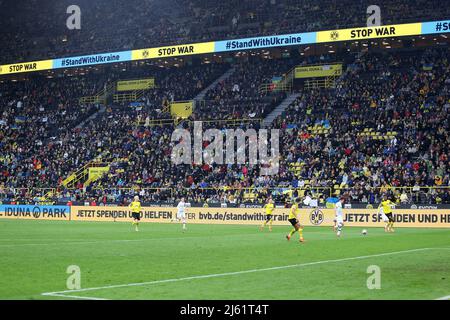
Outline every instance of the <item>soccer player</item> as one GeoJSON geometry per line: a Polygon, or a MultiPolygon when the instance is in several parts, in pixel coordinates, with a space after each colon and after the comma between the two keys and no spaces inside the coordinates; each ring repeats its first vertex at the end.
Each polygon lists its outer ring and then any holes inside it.
{"type": "Polygon", "coordinates": [[[139,231],[138,227],[140,219],[141,208],[141,204],[138,196],[135,196],[134,199],[135,200],[131,202],[129,206],[131,208],[133,221],[132,224],[133,225],[135,226],[135,231],[139,231]]]}
{"type": "Polygon", "coordinates": [[[336,233],[337,236],[340,237],[342,231],[343,225],[344,227],[343,218],[343,205],[345,202],[345,197],[340,197],[340,200],[336,203],[335,208],[335,213],[334,226],[333,228],[336,233]]]}
{"type": "Polygon", "coordinates": [[[186,206],[185,199],[183,196],[177,206],[177,220],[181,220],[183,224],[183,233],[186,229],[186,225],[185,210],[186,206]]]}
{"type": "Polygon", "coordinates": [[[390,199],[389,201],[387,194],[384,194],[381,202],[378,208],[380,210],[381,208],[382,212],[382,216],[383,214],[387,217],[387,221],[385,220],[386,223],[385,228],[385,232],[394,232],[393,226],[394,222],[392,210],[391,205],[395,205],[394,204],[390,199]]]}
{"type": "Polygon", "coordinates": [[[274,209],[274,204],[272,199],[270,198],[269,197],[268,204],[267,202],[264,206],[266,214],[266,218],[265,222],[261,225],[260,230],[262,231],[267,224],[268,222],[269,224],[269,231],[272,231],[272,226],[273,218],[272,213],[274,209]]]}
{"type": "Polygon", "coordinates": [[[293,228],[290,233],[286,235],[286,239],[289,241],[294,233],[298,231],[300,239],[299,240],[300,242],[304,242],[303,233],[303,227],[300,223],[297,218],[298,214],[298,206],[301,200],[300,198],[297,198],[292,206],[291,206],[288,218],[288,222],[289,221],[293,227],[293,228]]]}
{"type": "MultiPolygon", "coordinates": [[[[378,208],[378,214],[380,214],[382,218],[383,222],[387,224],[389,222],[389,218],[384,214],[382,206],[381,206],[379,207],[378,208]]],[[[385,225],[385,232],[387,232],[387,229],[385,225]]]]}

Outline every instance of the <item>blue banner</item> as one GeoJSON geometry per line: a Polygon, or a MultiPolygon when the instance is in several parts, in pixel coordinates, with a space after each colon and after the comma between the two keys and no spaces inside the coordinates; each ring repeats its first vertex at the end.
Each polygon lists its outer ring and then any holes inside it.
{"type": "Polygon", "coordinates": [[[445,21],[427,22],[422,23],[422,34],[423,34],[445,33],[450,32],[450,20],[443,20],[445,21]]]}
{"type": "Polygon", "coordinates": [[[131,51],[123,51],[121,52],[107,53],[83,56],[63,58],[59,59],[55,59],[53,62],[53,69],[62,68],[78,67],[91,65],[131,61],[131,51]]]}
{"type": "Polygon", "coordinates": [[[0,205],[0,218],[7,218],[30,219],[59,220],[70,220],[70,206],[62,206],[28,205],[0,205]]]}
{"type": "Polygon", "coordinates": [[[215,42],[215,52],[221,52],[239,50],[245,50],[262,48],[271,47],[277,47],[286,46],[316,43],[316,32],[311,32],[309,33],[302,33],[285,35],[257,37],[251,38],[229,40],[219,41],[215,42]]]}

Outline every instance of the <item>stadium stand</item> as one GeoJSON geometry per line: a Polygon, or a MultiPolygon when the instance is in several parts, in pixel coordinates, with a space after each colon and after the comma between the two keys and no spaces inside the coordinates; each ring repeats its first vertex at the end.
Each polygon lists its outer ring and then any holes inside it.
{"type": "MultiPolygon", "coordinates": [[[[282,128],[289,132],[284,138],[283,144],[291,147],[285,158],[284,166],[290,169],[291,174],[288,179],[293,179],[294,184],[331,187],[336,195],[347,190],[355,202],[373,203],[379,200],[381,192],[392,187],[409,186],[426,186],[449,185],[448,164],[448,121],[450,71],[448,61],[448,49],[419,51],[389,54],[367,54],[356,61],[349,72],[342,77],[336,89],[328,90],[316,90],[305,92],[277,120],[274,126],[282,128]]],[[[430,193],[417,191],[415,195],[423,201],[443,202],[449,199],[448,190],[437,189],[430,193]]]]}
{"type": "MultiPolygon", "coordinates": [[[[12,198],[16,201],[43,197],[43,192],[32,195],[26,193],[35,188],[59,188],[50,198],[62,200],[122,203],[139,188],[144,201],[173,201],[183,193],[200,202],[221,202],[226,195],[227,201],[252,202],[270,193],[282,200],[288,187],[324,197],[334,196],[347,191],[355,202],[376,203],[383,192],[395,188],[399,199],[402,192],[401,186],[411,186],[407,191],[410,200],[426,203],[449,202],[448,189],[424,188],[448,185],[448,142],[449,77],[448,48],[420,51],[421,59],[416,59],[418,52],[366,53],[350,65],[334,89],[304,89],[296,100],[271,126],[282,130],[282,157],[279,176],[258,178],[258,168],[246,165],[176,166],[170,163],[172,122],[162,125],[150,123],[150,119],[169,119],[170,115],[161,111],[165,100],[174,98],[189,99],[228,69],[228,65],[206,65],[169,70],[158,73],[158,87],[146,93],[143,106],[130,111],[130,105],[112,105],[79,128],[73,129],[77,123],[98,110],[94,107],[82,109],[68,108],[66,114],[57,112],[69,104],[70,98],[92,92],[102,86],[97,83],[86,89],[88,78],[65,80],[45,81],[45,85],[54,89],[64,86],[67,97],[62,94],[48,104],[48,109],[40,110],[49,118],[62,124],[55,132],[50,124],[35,130],[20,130],[14,136],[3,130],[2,147],[10,152],[2,155],[2,186],[18,192],[12,198]],[[107,174],[87,186],[80,183],[68,190],[61,186],[64,176],[100,156],[110,166],[107,174]],[[184,74],[189,74],[188,81],[180,81],[184,74]],[[78,84],[71,87],[66,81],[78,84]]],[[[270,79],[276,72],[289,69],[296,62],[289,60],[257,60],[234,66],[236,72],[205,95],[215,101],[200,108],[184,125],[187,129],[191,120],[218,120],[214,126],[225,128],[229,123],[219,121],[229,117],[241,120],[246,117],[241,111],[254,112],[259,116],[265,113],[264,95],[259,95],[257,85],[270,79]],[[255,102],[255,110],[246,108],[246,101],[255,102]]],[[[48,97],[48,92],[42,89],[34,100],[36,85],[43,86],[38,80],[24,89],[24,83],[11,84],[24,91],[7,89],[18,96],[1,96],[5,106],[2,118],[10,131],[21,125],[19,115],[24,115],[32,125],[39,126],[37,111],[40,99],[48,97]]],[[[4,199],[11,199],[7,191],[3,191],[4,199]]],[[[248,128],[249,124],[238,123],[243,129],[248,128]]]]}
{"type": "MultiPolygon", "coordinates": [[[[69,56],[117,51],[193,42],[311,31],[360,26],[367,22],[364,13],[371,2],[367,0],[355,1],[351,0],[333,1],[331,5],[327,1],[268,0],[228,1],[220,4],[215,1],[181,0],[169,0],[161,2],[134,0],[100,0],[96,1],[80,0],[77,3],[83,13],[83,8],[89,7],[95,15],[83,15],[82,29],[71,32],[57,27],[65,24],[68,16],[65,9],[74,3],[68,0],[55,1],[45,0],[17,0],[0,11],[0,39],[0,43],[8,43],[8,46],[0,48],[0,64],[36,59],[57,58],[69,56]],[[15,13],[20,11],[22,19],[15,19],[15,13]],[[40,10],[34,10],[38,5],[40,10]]],[[[376,3],[383,8],[383,25],[423,21],[431,21],[450,15],[450,8],[435,0],[417,0],[413,2],[406,0],[383,0],[376,3]]]]}
{"type": "MultiPolygon", "coordinates": [[[[99,85],[95,75],[90,83],[88,77],[82,79],[70,78],[54,81],[38,77],[29,81],[5,84],[1,86],[2,116],[1,134],[2,138],[2,187],[18,188],[19,194],[39,188],[44,188],[43,192],[37,192],[40,197],[46,189],[60,184],[65,177],[79,167],[94,159],[108,146],[112,150],[112,142],[118,143],[120,137],[128,134],[130,127],[138,125],[138,115],[145,123],[145,119],[170,118],[169,114],[162,111],[165,103],[176,97],[183,99],[193,96],[204,87],[204,82],[210,82],[220,75],[227,66],[217,65],[204,65],[199,67],[185,68],[181,70],[158,71],[152,72],[159,78],[156,88],[147,91],[142,98],[144,105],[142,111],[130,110],[130,106],[120,103],[110,106],[101,112],[98,106],[80,106],[78,100],[82,96],[93,94],[105,85],[108,79],[103,79],[103,83],[99,85]],[[81,127],[76,126],[95,113],[95,117],[89,120],[81,127]]],[[[136,76],[135,72],[127,76],[136,76]]]]}
{"type": "MultiPolygon", "coordinates": [[[[52,202],[125,203],[138,192],[144,202],[173,202],[182,195],[197,203],[257,203],[270,194],[279,202],[294,195],[312,194],[322,200],[347,192],[355,203],[376,204],[384,192],[393,192],[399,202],[429,204],[450,203],[448,111],[450,106],[450,51],[447,47],[383,51],[373,50],[356,55],[346,54],[273,57],[260,52],[222,60],[206,62],[159,68],[145,64],[127,64],[101,71],[71,76],[60,74],[51,79],[41,75],[30,76],[23,81],[0,80],[0,201],[25,203],[52,202]],[[299,95],[268,127],[281,129],[279,176],[259,177],[259,167],[246,165],[173,165],[170,160],[172,147],[171,134],[177,126],[192,130],[193,121],[204,121],[204,128],[260,128],[263,119],[292,93],[299,95]],[[331,88],[288,87],[276,91],[275,78],[283,78],[294,66],[343,61],[345,71],[331,88]],[[135,79],[155,77],[156,86],[128,99],[116,100],[110,90],[119,79],[135,79]],[[174,118],[170,111],[171,102],[196,100],[193,113],[185,119],[174,118]],[[89,180],[86,173],[94,167],[104,172],[89,180]],[[98,97],[103,92],[104,103],[80,99],[84,97],[98,97]]],[[[42,19],[15,21],[10,12],[0,10],[1,23],[8,23],[10,32],[0,32],[0,41],[13,45],[0,47],[1,63],[200,41],[310,31],[363,25],[365,17],[351,12],[363,12],[369,2],[337,1],[331,6],[292,0],[236,1],[222,6],[215,1],[171,0],[155,8],[150,1],[140,1],[141,7],[117,0],[96,1],[94,5],[102,8],[100,16],[86,18],[86,28],[67,35],[53,28],[54,21],[64,22],[68,1],[64,0],[51,7],[40,3],[45,10],[42,19]],[[117,33],[105,27],[120,24],[117,33]],[[330,13],[335,19],[324,19],[330,13]]],[[[450,16],[450,7],[439,12],[433,9],[434,1],[416,1],[411,8],[408,0],[381,1],[385,9],[383,24],[432,20],[443,15],[450,16]],[[421,5],[424,10],[413,10],[421,5]]],[[[38,1],[18,1],[14,4],[30,17],[38,1]]]]}

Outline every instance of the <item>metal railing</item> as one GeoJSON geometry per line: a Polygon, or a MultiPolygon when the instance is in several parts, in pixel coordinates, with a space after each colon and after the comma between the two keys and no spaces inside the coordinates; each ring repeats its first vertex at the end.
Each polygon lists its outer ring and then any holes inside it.
{"type": "Polygon", "coordinates": [[[258,89],[260,94],[265,94],[273,92],[291,92],[292,90],[292,84],[286,83],[284,83],[280,81],[281,82],[275,83],[269,83],[261,84],[258,89]]]}
{"type": "MultiPolygon", "coordinates": [[[[195,120],[207,124],[226,124],[230,126],[230,127],[234,127],[242,125],[242,124],[257,123],[262,126],[263,119],[260,118],[248,119],[224,119],[202,120],[195,120]]],[[[177,125],[176,119],[170,118],[172,119],[152,119],[148,121],[141,119],[135,123],[138,126],[155,126],[160,125],[158,126],[169,125],[177,125]]],[[[185,121],[189,126],[193,126],[194,121],[186,119],[185,121]]]]}
{"type": "Polygon", "coordinates": [[[138,90],[136,90],[131,92],[125,93],[117,93],[113,95],[113,101],[114,103],[131,102],[135,102],[139,100],[144,94],[144,90],[142,89],[138,90]]]}
{"type": "MultiPolygon", "coordinates": [[[[156,194],[160,194],[167,199],[174,200],[182,196],[207,199],[208,197],[213,198],[220,199],[224,196],[230,197],[234,197],[240,201],[255,202],[265,201],[269,195],[275,198],[283,198],[302,197],[306,194],[310,195],[314,198],[321,198],[323,202],[327,197],[335,197],[352,189],[345,186],[341,187],[321,187],[309,185],[296,188],[284,186],[268,187],[217,187],[195,188],[151,187],[145,187],[136,185],[133,187],[110,187],[92,186],[87,192],[86,188],[79,189],[75,188],[66,188],[62,186],[54,188],[14,188],[0,187],[0,199],[8,195],[16,197],[26,197],[31,198],[35,197],[54,198],[63,198],[67,193],[72,196],[77,194],[83,197],[89,198],[94,195],[115,195],[120,194],[130,196],[145,190],[146,195],[156,194]],[[340,193],[336,192],[340,189],[340,193]]],[[[450,186],[423,186],[417,187],[404,186],[400,187],[377,187],[372,189],[376,194],[381,195],[388,191],[392,192],[400,202],[400,194],[405,193],[408,199],[406,203],[430,203],[426,197],[436,195],[442,192],[450,192],[450,186]]]]}
{"type": "Polygon", "coordinates": [[[108,95],[109,94],[115,90],[115,83],[110,83],[103,89],[96,94],[92,96],[88,96],[82,97],[79,100],[80,104],[106,104],[106,100],[108,95]]]}
{"type": "MultiPolygon", "coordinates": [[[[230,127],[234,127],[242,125],[242,124],[257,123],[262,126],[263,119],[259,118],[250,118],[246,119],[242,118],[243,119],[223,119],[203,120],[196,120],[198,121],[208,125],[209,124],[226,124],[230,126],[230,127]]],[[[189,124],[189,126],[192,126],[194,121],[190,120],[186,120],[189,124]]]]}
{"type": "Polygon", "coordinates": [[[293,88],[293,83],[295,76],[295,67],[290,69],[287,73],[282,76],[282,80],[278,82],[274,83],[267,83],[260,85],[258,89],[260,94],[266,94],[270,92],[292,92],[293,88]]]}
{"type": "Polygon", "coordinates": [[[326,77],[328,78],[314,79],[309,79],[305,80],[304,84],[304,88],[307,89],[329,88],[333,88],[335,85],[335,79],[332,77],[326,77]]]}
{"type": "Polygon", "coordinates": [[[100,167],[108,165],[108,164],[97,158],[89,162],[71,174],[64,180],[62,181],[61,185],[64,187],[69,188],[73,188],[78,182],[82,181],[83,183],[88,180],[89,172],[89,168],[96,167],[100,167]]]}
{"type": "Polygon", "coordinates": [[[173,125],[174,123],[174,119],[172,118],[170,119],[151,119],[148,121],[141,119],[137,121],[136,120],[136,125],[139,126],[147,126],[151,127],[156,126],[173,125]]]}

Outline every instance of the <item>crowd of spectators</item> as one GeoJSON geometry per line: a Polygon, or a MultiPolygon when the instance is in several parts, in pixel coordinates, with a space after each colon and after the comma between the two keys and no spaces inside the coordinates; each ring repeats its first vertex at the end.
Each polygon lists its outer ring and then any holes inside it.
{"type": "MultiPolygon", "coordinates": [[[[450,203],[449,189],[439,188],[449,186],[448,153],[450,141],[448,123],[450,80],[449,49],[437,48],[419,51],[370,52],[360,56],[351,64],[344,66],[345,73],[338,79],[335,89],[302,89],[299,96],[278,119],[272,123],[272,128],[281,128],[280,153],[280,169],[277,175],[264,177],[259,174],[259,166],[231,164],[174,165],[171,160],[172,149],[177,141],[170,141],[176,124],[154,125],[149,120],[169,118],[163,111],[164,101],[191,99],[229,69],[229,65],[204,64],[200,66],[168,69],[157,75],[157,88],[147,91],[141,106],[110,105],[81,126],[72,128],[82,117],[79,112],[89,116],[89,107],[80,110],[69,98],[84,94],[103,85],[79,79],[70,87],[71,80],[65,79],[25,84],[8,84],[17,88],[29,85],[24,92],[6,87],[1,96],[3,117],[2,138],[1,179],[0,198],[35,201],[28,191],[54,187],[58,191],[49,196],[51,200],[102,203],[122,203],[138,192],[144,202],[174,201],[184,194],[192,201],[207,203],[227,201],[236,203],[245,202],[249,194],[254,194],[253,200],[261,199],[270,194],[278,199],[300,194],[308,193],[323,199],[346,192],[354,202],[375,204],[384,192],[393,192],[402,202],[435,203],[450,203]],[[61,187],[62,180],[82,166],[98,157],[110,166],[110,172],[87,186],[80,182],[71,190],[61,187]],[[47,117],[64,124],[56,132],[36,122],[38,109],[47,117]],[[15,116],[19,114],[32,119],[30,127],[10,128],[17,123],[15,116]],[[56,89],[60,94],[50,94],[46,87],[56,89]],[[40,144],[41,137],[51,137],[40,144]],[[59,113],[67,107],[66,116],[59,113]]],[[[197,109],[193,117],[179,124],[192,132],[192,120],[217,120],[213,127],[221,130],[229,127],[223,119],[229,118],[242,119],[254,112],[256,117],[264,115],[274,107],[264,103],[270,94],[261,94],[257,86],[285,72],[298,62],[289,59],[273,60],[260,58],[254,61],[233,65],[234,73],[208,91],[205,107],[197,109]],[[250,101],[254,108],[245,109],[245,104],[239,101],[250,101]]],[[[260,128],[256,123],[237,123],[241,129],[260,128]]]]}
{"type": "Polygon", "coordinates": [[[166,105],[173,101],[177,101],[190,100],[194,98],[211,83],[218,78],[230,68],[229,64],[223,63],[225,64],[215,64],[192,66],[188,66],[180,68],[174,68],[170,69],[170,72],[159,70],[151,74],[157,81],[156,87],[153,89],[145,92],[143,99],[147,105],[152,105],[157,106],[166,105]]]}
{"type": "Polygon", "coordinates": [[[68,77],[56,79],[48,79],[39,77],[24,81],[0,83],[0,183],[3,187],[7,186],[34,187],[45,187],[50,183],[57,183],[59,178],[67,168],[63,159],[67,160],[68,156],[67,152],[53,153],[53,151],[59,147],[69,148],[60,137],[99,110],[98,106],[89,104],[83,105],[79,103],[79,97],[86,95],[91,95],[102,88],[104,79],[93,77],[68,77]],[[53,157],[59,157],[59,162],[49,160],[53,157]]]}
{"type": "Polygon", "coordinates": [[[283,159],[281,167],[288,168],[290,163],[304,165],[303,170],[287,172],[283,180],[290,185],[303,185],[307,180],[312,186],[333,187],[338,184],[343,192],[347,191],[355,201],[373,203],[380,199],[380,194],[394,187],[409,186],[414,188],[415,197],[421,196],[421,201],[430,201],[436,203],[448,202],[450,198],[449,189],[439,189],[443,186],[449,186],[449,144],[450,78],[449,49],[428,50],[422,53],[414,51],[410,52],[367,54],[356,61],[339,81],[336,89],[305,91],[298,98],[273,125],[284,129],[283,144],[289,146],[288,152],[283,159]],[[315,125],[322,130],[322,134],[313,133],[315,125]],[[422,185],[437,188],[419,190],[422,185]]]}
{"type": "MultiPolygon", "coordinates": [[[[155,88],[147,90],[136,106],[124,103],[112,104],[102,108],[98,105],[80,105],[79,97],[94,95],[103,89],[111,78],[118,79],[119,75],[75,77],[66,77],[59,79],[49,79],[38,77],[23,81],[2,83],[0,87],[0,109],[2,117],[0,121],[0,147],[2,152],[0,158],[0,194],[8,200],[13,195],[26,199],[38,198],[46,195],[54,186],[61,186],[64,179],[81,167],[99,157],[106,161],[127,158],[145,148],[147,153],[157,146],[156,131],[152,131],[152,135],[147,146],[142,139],[150,133],[149,129],[142,131],[136,128],[148,128],[152,119],[171,119],[167,106],[170,101],[191,99],[228,69],[228,65],[205,64],[203,65],[167,69],[163,71],[156,69],[138,74],[143,77],[150,75],[155,77],[155,88]]],[[[144,160],[136,156],[140,163],[136,168],[149,167],[155,157],[144,160]]],[[[137,74],[131,71],[128,75],[121,72],[120,76],[135,78],[137,74]]],[[[82,188],[84,184],[77,184],[75,188],[82,188]]],[[[118,177],[118,186],[124,185],[118,177]]],[[[129,184],[129,180],[124,181],[129,184]]]]}
{"type": "Polygon", "coordinates": [[[258,119],[262,120],[268,113],[286,97],[285,92],[271,92],[270,87],[266,85],[272,83],[276,79],[280,78],[296,65],[300,62],[296,59],[291,58],[278,60],[268,59],[262,59],[258,57],[254,59],[241,59],[233,68],[233,73],[227,78],[221,81],[215,86],[207,92],[204,98],[206,102],[197,108],[191,118],[191,120],[201,119],[205,121],[221,119],[225,120],[238,119],[258,119]]]}
{"type": "MultiPolygon", "coordinates": [[[[198,201],[221,201],[225,196],[233,201],[243,201],[249,187],[256,191],[256,197],[272,193],[275,197],[282,196],[287,189],[299,188],[325,197],[336,196],[339,192],[348,194],[354,202],[374,204],[379,201],[383,193],[392,192],[402,202],[446,203],[450,201],[449,188],[439,188],[449,186],[448,159],[449,142],[448,125],[450,78],[450,67],[448,59],[448,49],[433,49],[422,52],[374,53],[367,54],[356,60],[339,80],[335,89],[303,90],[296,101],[273,123],[273,127],[282,129],[280,147],[282,154],[279,174],[272,177],[259,177],[259,168],[246,165],[230,165],[174,166],[167,162],[163,166],[161,177],[153,177],[145,183],[135,176],[128,180],[128,187],[146,186],[150,188],[163,188],[164,193],[149,192],[150,199],[175,200],[181,193],[170,189],[180,190],[198,201]],[[314,126],[322,129],[323,133],[316,134],[314,126]],[[366,132],[375,134],[360,135],[366,132]]],[[[158,144],[168,146],[148,163],[153,163],[163,155],[169,160],[171,128],[158,130],[158,144]]],[[[220,114],[215,107],[212,111],[202,109],[197,119],[210,119],[220,114]]],[[[239,73],[227,81],[229,89],[240,80],[239,73]]],[[[245,74],[251,74],[255,68],[250,64],[245,74]]],[[[216,128],[222,129],[228,126],[217,121],[216,128]]],[[[213,96],[223,85],[219,84],[212,92],[213,96]]],[[[132,172],[133,162],[123,173],[132,172]]],[[[248,129],[249,125],[242,125],[242,129],[248,129]]]]}

